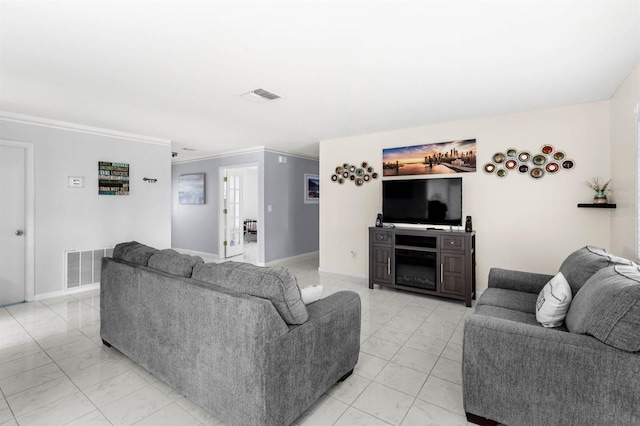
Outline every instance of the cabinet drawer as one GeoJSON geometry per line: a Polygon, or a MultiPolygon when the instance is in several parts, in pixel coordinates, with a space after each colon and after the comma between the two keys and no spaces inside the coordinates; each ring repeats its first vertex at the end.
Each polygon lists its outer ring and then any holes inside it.
{"type": "Polygon", "coordinates": [[[391,242],[391,236],[389,232],[375,232],[373,233],[372,234],[373,242],[376,243],[387,243],[387,244],[391,242]]]}
{"type": "Polygon", "coordinates": [[[462,236],[456,236],[450,235],[452,236],[442,236],[442,241],[441,250],[448,250],[465,251],[465,238],[462,236]]]}

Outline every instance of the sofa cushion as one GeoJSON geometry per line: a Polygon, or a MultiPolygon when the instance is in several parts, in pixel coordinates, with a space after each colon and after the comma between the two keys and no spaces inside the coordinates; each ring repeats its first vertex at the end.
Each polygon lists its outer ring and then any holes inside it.
{"type": "Polygon", "coordinates": [[[640,352],[640,270],[634,266],[616,266],[601,270],[591,277],[576,296],[569,310],[566,320],[568,330],[575,333],[591,335],[606,344],[630,352],[640,352]]]}
{"type": "Polygon", "coordinates": [[[192,278],[226,288],[239,293],[243,293],[270,300],[285,322],[293,325],[305,323],[308,318],[308,312],[302,300],[296,278],[286,269],[281,267],[259,267],[251,264],[235,262],[225,262],[220,264],[211,263],[198,265],[194,268],[192,278]]]}
{"type": "Polygon", "coordinates": [[[165,249],[155,252],[149,259],[148,266],[163,272],[188,278],[192,276],[192,272],[195,265],[204,263],[203,259],[198,256],[192,256],[185,254],[181,254],[171,249],[165,249]]]}
{"type": "Polygon", "coordinates": [[[487,288],[482,294],[477,303],[477,306],[486,305],[494,306],[527,313],[535,314],[538,294],[500,288],[487,288]]]}
{"type": "Polygon", "coordinates": [[[572,299],[572,290],[563,274],[560,272],[550,280],[543,288],[539,294],[536,304],[536,319],[545,327],[557,327],[563,324],[572,299]]]}
{"type": "Polygon", "coordinates": [[[560,267],[559,272],[562,272],[571,287],[574,297],[591,276],[601,269],[615,265],[635,265],[629,260],[609,254],[604,249],[591,246],[586,246],[569,255],[565,260],[560,267]]]}
{"type": "Polygon", "coordinates": [[[134,241],[122,243],[116,245],[113,251],[113,259],[119,260],[138,265],[147,266],[150,257],[159,250],[134,241]]]}

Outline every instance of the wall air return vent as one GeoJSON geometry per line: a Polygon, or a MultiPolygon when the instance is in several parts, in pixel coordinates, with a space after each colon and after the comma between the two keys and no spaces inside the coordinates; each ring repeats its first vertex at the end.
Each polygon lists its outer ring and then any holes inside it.
{"type": "Polygon", "coordinates": [[[79,251],[69,251],[65,252],[65,283],[66,289],[72,289],[87,285],[95,284],[100,282],[101,266],[101,261],[102,257],[111,257],[113,252],[113,248],[98,249],[79,251]]]}
{"type": "Polygon", "coordinates": [[[251,101],[259,103],[263,103],[274,100],[278,99],[281,97],[278,95],[263,89],[256,89],[250,92],[242,94],[241,97],[251,101]]]}

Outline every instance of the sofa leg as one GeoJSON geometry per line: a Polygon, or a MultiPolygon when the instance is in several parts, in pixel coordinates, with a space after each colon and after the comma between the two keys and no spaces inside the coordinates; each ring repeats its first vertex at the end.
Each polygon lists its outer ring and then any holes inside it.
{"type": "Polygon", "coordinates": [[[476,424],[483,426],[496,426],[498,422],[467,412],[466,413],[466,417],[468,422],[476,424]]]}
{"type": "Polygon", "coordinates": [[[338,383],[340,383],[344,381],[350,376],[351,376],[354,370],[352,369],[344,375],[338,380],[338,383]]]}
{"type": "Polygon", "coordinates": [[[112,345],[103,339],[102,340],[103,344],[108,347],[111,347],[112,345]]]}

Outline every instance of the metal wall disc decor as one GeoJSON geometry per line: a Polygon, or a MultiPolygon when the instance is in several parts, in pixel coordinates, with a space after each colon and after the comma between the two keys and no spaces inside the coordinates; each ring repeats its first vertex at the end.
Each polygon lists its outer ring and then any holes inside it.
{"type": "Polygon", "coordinates": [[[572,170],[575,166],[575,162],[567,158],[567,154],[563,151],[555,149],[553,145],[546,144],[541,147],[539,152],[534,154],[530,151],[524,150],[519,151],[514,148],[509,148],[504,151],[493,154],[490,161],[484,164],[483,169],[486,174],[492,174],[498,177],[503,178],[507,176],[509,171],[516,171],[520,174],[525,174],[536,180],[548,175],[556,174],[562,170],[572,170]]]}
{"type": "Polygon", "coordinates": [[[331,181],[343,184],[348,181],[352,181],[357,186],[361,186],[379,177],[378,173],[374,171],[374,168],[364,161],[359,165],[345,163],[336,167],[334,173],[331,177],[331,181]]]}

